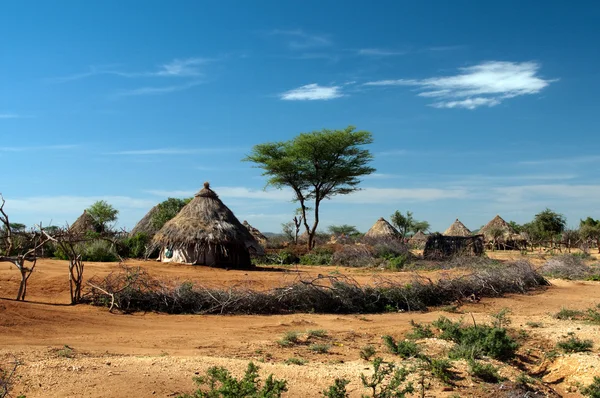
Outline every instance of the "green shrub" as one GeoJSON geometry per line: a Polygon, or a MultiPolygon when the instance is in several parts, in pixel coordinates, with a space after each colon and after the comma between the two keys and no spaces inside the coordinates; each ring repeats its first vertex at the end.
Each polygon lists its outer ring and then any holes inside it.
{"type": "Polygon", "coordinates": [[[312,344],[308,347],[309,349],[310,350],[314,352],[323,354],[328,352],[331,347],[332,346],[328,344],[314,343],[316,344],[312,344]]]}
{"type": "Polygon", "coordinates": [[[293,358],[288,358],[285,362],[286,364],[291,365],[298,365],[300,366],[306,364],[308,361],[302,358],[291,357],[293,358]]]}
{"type": "Polygon", "coordinates": [[[384,335],[382,338],[386,346],[390,352],[400,356],[400,357],[405,358],[415,357],[419,355],[421,350],[419,346],[415,343],[409,340],[405,340],[397,342],[392,337],[388,335],[384,335]]]}
{"type": "Polygon", "coordinates": [[[310,339],[311,337],[322,338],[327,337],[328,335],[327,331],[323,329],[317,329],[315,330],[309,330],[307,331],[307,335],[310,339]]]}
{"type": "Polygon", "coordinates": [[[259,368],[251,362],[250,362],[242,379],[237,379],[232,376],[227,369],[220,367],[212,367],[207,370],[205,376],[194,377],[194,380],[200,388],[191,395],[185,394],[177,398],[272,398],[281,397],[282,393],[287,391],[287,381],[274,379],[273,375],[269,375],[262,386],[260,381],[258,372],[259,368]]]}
{"type": "Polygon", "coordinates": [[[498,383],[504,379],[499,375],[497,368],[491,364],[486,364],[473,360],[469,360],[469,372],[472,376],[477,378],[483,381],[491,383],[498,383]]]}
{"type": "Polygon", "coordinates": [[[279,345],[284,346],[290,346],[294,345],[299,344],[299,333],[295,331],[289,331],[284,334],[284,335],[278,342],[279,345]]]}
{"type": "Polygon", "coordinates": [[[590,385],[583,388],[581,390],[582,395],[592,398],[600,398],[600,378],[599,376],[595,376],[593,381],[590,385]]]}
{"type": "Polygon", "coordinates": [[[582,311],[569,309],[563,307],[559,312],[554,315],[555,318],[562,320],[569,320],[580,319],[584,314],[582,311]]]}
{"type": "Polygon", "coordinates": [[[454,373],[451,371],[452,365],[451,361],[447,359],[437,359],[433,358],[429,364],[431,373],[441,381],[445,383],[451,383],[454,378],[454,373]]]}
{"type": "Polygon", "coordinates": [[[571,353],[584,352],[591,351],[593,344],[593,340],[582,340],[572,334],[568,339],[561,341],[557,343],[557,347],[561,350],[566,353],[571,353]]]}
{"type": "Polygon", "coordinates": [[[119,249],[119,253],[121,257],[128,258],[145,258],[147,253],[146,253],[150,240],[149,236],[146,233],[140,232],[132,236],[126,238],[122,240],[119,249]]]}
{"type": "Polygon", "coordinates": [[[370,345],[365,345],[367,346],[362,347],[360,351],[360,357],[366,361],[370,361],[372,357],[376,354],[376,350],[374,346],[370,345]]]}
{"type": "Polygon", "coordinates": [[[349,396],[346,390],[346,386],[351,382],[347,381],[349,380],[336,378],[333,385],[329,386],[326,390],[322,391],[322,396],[328,398],[345,398],[349,397],[349,396]]]}
{"type": "Polygon", "coordinates": [[[405,395],[415,392],[411,381],[404,385],[408,375],[409,371],[404,368],[396,368],[396,365],[392,363],[384,363],[382,358],[377,357],[373,361],[373,373],[369,378],[361,373],[361,381],[364,387],[370,390],[370,395],[363,395],[363,397],[382,398],[403,398],[407,396],[405,395]]]}
{"type": "Polygon", "coordinates": [[[303,265],[328,265],[332,264],[333,251],[327,248],[315,248],[310,252],[300,257],[300,263],[303,265]]]}
{"type": "Polygon", "coordinates": [[[423,324],[417,323],[412,320],[410,322],[413,330],[406,335],[407,338],[412,339],[417,339],[430,338],[434,335],[431,329],[430,325],[423,324]]]}

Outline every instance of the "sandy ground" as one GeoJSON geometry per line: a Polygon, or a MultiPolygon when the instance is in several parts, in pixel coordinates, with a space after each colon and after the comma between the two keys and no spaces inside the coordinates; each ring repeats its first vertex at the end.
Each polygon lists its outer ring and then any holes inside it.
{"type": "MultiPolygon", "coordinates": [[[[429,322],[442,315],[457,319],[463,315],[467,321],[487,322],[490,314],[506,307],[511,311],[512,327],[527,330],[530,337],[521,350],[537,360],[524,365],[530,372],[537,371],[555,396],[578,397],[577,383],[590,384],[594,375],[600,375],[600,327],[579,321],[560,321],[551,316],[563,307],[586,309],[600,303],[600,283],[556,281],[547,290],[495,299],[487,299],[461,307],[462,315],[433,310],[426,313],[395,313],[361,316],[300,314],[280,316],[219,316],[147,314],[111,314],[104,308],[68,305],[68,286],[65,261],[42,260],[30,280],[27,303],[12,301],[18,285],[18,273],[7,264],[0,264],[0,364],[6,364],[16,358],[20,361],[13,395],[24,394],[28,397],[171,397],[194,390],[192,378],[214,365],[225,366],[237,375],[241,374],[250,360],[258,364],[263,375],[272,374],[289,382],[289,397],[315,397],[338,376],[352,380],[349,389],[353,397],[365,392],[359,385],[360,373],[369,373],[369,364],[359,358],[360,348],[368,344],[375,346],[379,354],[391,360],[381,344],[381,335],[388,334],[400,339],[410,328],[410,320],[429,322]],[[312,353],[307,346],[281,347],[275,342],[287,331],[305,332],[311,329],[325,329],[329,335],[321,340],[333,348],[326,354],[312,353]],[[548,351],[570,332],[595,341],[593,353],[560,355],[552,361],[543,361],[544,351],[548,351]],[[292,357],[307,359],[306,365],[287,365],[284,361],[292,357]],[[527,322],[541,322],[542,328],[531,328],[527,322]]],[[[369,283],[381,277],[411,280],[411,273],[375,273],[371,271],[325,267],[297,267],[288,272],[278,270],[246,271],[229,271],[199,267],[164,265],[153,262],[134,263],[147,268],[152,275],[169,280],[191,280],[215,286],[251,285],[262,289],[289,283],[298,278],[338,272],[350,275],[361,283],[369,283]]],[[[466,375],[451,389],[434,382],[426,393],[429,397],[458,395],[466,397],[498,396],[498,391],[479,387],[466,375]]],[[[116,264],[90,263],[86,265],[86,277],[101,276],[118,269],[116,264]]],[[[447,351],[449,343],[435,339],[421,342],[432,353],[447,351]]],[[[514,380],[519,371],[502,364],[501,373],[514,380]]],[[[498,257],[518,257],[518,254],[498,253],[498,257]]],[[[465,364],[457,363],[454,368],[463,373],[465,364]]],[[[422,273],[432,278],[440,273],[422,273]]]]}

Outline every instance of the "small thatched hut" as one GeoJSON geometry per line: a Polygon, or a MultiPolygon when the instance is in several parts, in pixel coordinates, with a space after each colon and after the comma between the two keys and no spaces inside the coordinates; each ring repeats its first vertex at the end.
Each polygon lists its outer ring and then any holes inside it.
{"type": "Polygon", "coordinates": [[[500,245],[505,248],[518,248],[522,244],[524,240],[522,236],[516,233],[516,231],[503,219],[497,214],[492,220],[479,230],[479,233],[483,235],[486,242],[495,245],[500,245]]]}
{"type": "Polygon", "coordinates": [[[100,229],[96,221],[93,216],[88,213],[85,209],[83,213],[69,228],[69,232],[79,235],[83,235],[89,232],[100,232],[100,229]]]}
{"type": "Polygon", "coordinates": [[[382,217],[376,221],[376,223],[365,233],[364,238],[369,239],[382,239],[399,238],[400,236],[399,232],[386,220],[382,217]]]}
{"type": "Polygon", "coordinates": [[[453,224],[442,234],[445,236],[450,236],[467,237],[472,235],[471,231],[457,218],[453,224]]]}
{"type": "Polygon", "coordinates": [[[249,224],[245,219],[242,224],[242,225],[246,227],[250,233],[254,238],[261,246],[265,247],[268,241],[268,238],[264,235],[256,228],[255,228],[249,224]]]}
{"type": "Polygon", "coordinates": [[[171,262],[217,266],[222,265],[244,267],[251,266],[250,253],[263,254],[262,248],[248,230],[239,221],[227,206],[220,200],[215,192],[210,189],[209,183],[205,183],[203,188],[195,196],[175,217],[167,222],[155,235],[153,239],[153,246],[161,248],[160,253],[160,260],[164,262],[171,262]]]}
{"type": "Polygon", "coordinates": [[[429,236],[429,237],[426,243],[423,255],[426,260],[440,260],[450,258],[456,256],[479,256],[484,253],[483,236],[481,235],[469,236],[447,236],[437,233],[429,236]]]}
{"type": "Polygon", "coordinates": [[[417,233],[412,236],[409,240],[409,244],[419,248],[424,248],[428,238],[429,237],[422,232],[423,231],[418,231],[417,233]]]}
{"type": "Polygon", "coordinates": [[[158,210],[158,205],[152,208],[135,226],[129,233],[130,236],[134,236],[139,233],[143,233],[147,235],[151,240],[157,231],[158,233],[158,228],[154,227],[153,224],[152,219],[154,215],[158,210]]]}

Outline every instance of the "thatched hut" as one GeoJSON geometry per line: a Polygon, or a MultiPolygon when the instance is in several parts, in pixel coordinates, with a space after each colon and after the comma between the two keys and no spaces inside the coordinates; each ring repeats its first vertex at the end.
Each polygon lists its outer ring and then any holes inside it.
{"type": "Polygon", "coordinates": [[[483,236],[481,235],[469,236],[447,236],[437,233],[429,236],[429,237],[426,243],[423,255],[426,260],[438,260],[447,259],[456,256],[480,256],[484,253],[483,236]]]}
{"type": "Polygon", "coordinates": [[[137,234],[142,233],[146,234],[151,240],[158,231],[158,228],[154,227],[152,220],[154,216],[158,210],[158,205],[156,205],[140,220],[130,232],[129,235],[133,237],[137,234]]]}
{"type": "Polygon", "coordinates": [[[259,244],[264,248],[268,242],[268,238],[264,235],[256,228],[252,226],[245,220],[244,220],[242,224],[242,225],[246,227],[250,233],[259,244]]]}
{"type": "Polygon", "coordinates": [[[83,235],[89,232],[101,232],[98,224],[92,215],[87,212],[85,209],[83,213],[69,228],[69,232],[78,235],[83,235]]]}
{"type": "Polygon", "coordinates": [[[205,183],[203,188],[195,196],[175,217],[167,222],[155,235],[153,239],[153,246],[161,248],[159,257],[161,261],[216,266],[230,266],[247,267],[251,265],[250,258],[250,253],[263,254],[262,248],[248,230],[239,221],[227,206],[220,200],[215,192],[210,189],[209,183],[205,183]]]}
{"type": "Polygon", "coordinates": [[[517,248],[522,244],[524,240],[522,236],[516,233],[516,231],[503,219],[497,214],[492,220],[479,230],[479,233],[483,235],[486,243],[501,246],[504,248],[517,248]]]}
{"type": "Polygon", "coordinates": [[[446,236],[467,237],[472,235],[472,232],[457,218],[455,221],[442,235],[446,236]]]}
{"type": "Polygon", "coordinates": [[[409,244],[410,244],[418,248],[424,248],[428,238],[428,236],[421,231],[418,231],[417,233],[412,236],[409,240],[409,244]]]}
{"type": "Polygon", "coordinates": [[[399,232],[386,220],[382,217],[376,221],[376,223],[365,233],[364,238],[367,239],[391,239],[399,238],[400,236],[399,232]]]}

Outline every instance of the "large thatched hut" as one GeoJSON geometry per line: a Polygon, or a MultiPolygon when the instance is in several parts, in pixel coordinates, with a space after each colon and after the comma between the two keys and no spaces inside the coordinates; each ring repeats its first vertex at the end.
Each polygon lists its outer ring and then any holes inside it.
{"type": "Polygon", "coordinates": [[[399,238],[400,236],[399,232],[386,220],[382,217],[376,221],[376,223],[365,233],[364,238],[369,239],[382,239],[399,238]]]}
{"type": "Polygon", "coordinates": [[[148,238],[152,239],[154,235],[158,232],[158,228],[155,227],[152,220],[154,215],[158,210],[158,205],[156,205],[141,219],[129,233],[130,236],[134,236],[137,234],[142,233],[146,234],[148,238]]]}
{"type": "Polygon", "coordinates": [[[230,266],[247,267],[251,265],[250,258],[250,252],[262,254],[263,250],[251,233],[239,221],[227,206],[220,200],[215,192],[211,190],[209,184],[205,183],[203,188],[195,196],[175,217],[167,222],[155,235],[153,239],[153,247],[160,247],[160,260],[164,262],[173,262],[189,264],[197,264],[213,266],[230,266]]]}
{"type": "Polygon", "coordinates": [[[268,238],[264,235],[256,228],[251,225],[245,220],[244,220],[242,224],[242,225],[246,227],[250,233],[259,244],[264,248],[268,242],[268,238]]]}
{"type": "Polygon", "coordinates": [[[425,246],[423,255],[426,260],[438,260],[447,259],[456,256],[481,256],[484,252],[483,235],[467,236],[447,236],[437,233],[429,236],[425,246]]]}
{"type": "Polygon", "coordinates": [[[471,236],[472,234],[470,230],[457,218],[453,224],[442,234],[445,236],[455,236],[464,237],[471,236]]]}
{"type": "Polygon", "coordinates": [[[92,215],[87,212],[85,209],[83,213],[73,224],[70,225],[69,230],[72,233],[78,235],[83,235],[89,232],[101,232],[98,224],[92,215]]]}
{"type": "Polygon", "coordinates": [[[486,243],[493,245],[501,246],[504,248],[517,248],[524,242],[524,238],[515,231],[507,222],[498,215],[496,215],[492,220],[479,230],[479,233],[483,235],[486,243]]]}
{"type": "Polygon", "coordinates": [[[410,244],[418,248],[424,248],[428,238],[428,236],[421,231],[418,231],[417,233],[412,236],[409,240],[409,244],[410,244]]]}

